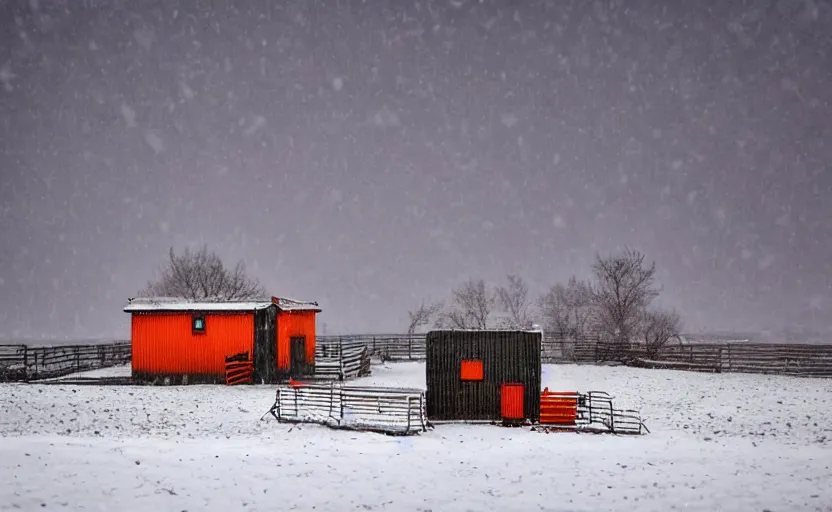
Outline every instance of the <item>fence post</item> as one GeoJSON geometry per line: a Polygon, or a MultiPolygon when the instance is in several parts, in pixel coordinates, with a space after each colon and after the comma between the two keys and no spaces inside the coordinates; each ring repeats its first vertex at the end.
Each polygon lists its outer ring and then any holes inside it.
{"type": "Polygon", "coordinates": [[[338,421],[339,425],[343,423],[344,419],[344,399],[343,388],[342,388],[338,390],[339,406],[340,406],[339,419],[338,421]]]}
{"type": "Polygon", "coordinates": [[[406,413],[407,417],[406,432],[410,433],[411,425],[411,410],[412,406],[411,404],[412,400],[410,399],[413,398],[409,396],[405,398],[406,402],[406,407],[407,411],[406,413]]]}
{"type": "Polygon", "coordinates": [[[424,395],[422,392],[419,397],[419,405],[420,423],[423,431],[427,431],[427,427],[425,424],[425,420],[426,414],[424,400],[424,395]]]}
{"type": "Polygon", "coordinates": [[[731,348],[730,344],[727,344],[726,347],[728,351],[728,372],[733,371],[733,364],[732,359],[731,348]]]}
{"type": "Polygon", "coordinates": [[[28,381],[28,346],[24,344],[23,355],[23,379],[24,381],[28,381]]]}
{"type": "Polygon", "coordinates": [[[343,346],[343,338],[339,336],[338,341],[338,353],[339,375],[339,380],[342,381],[345,379],[344,365],[343,346]]]}

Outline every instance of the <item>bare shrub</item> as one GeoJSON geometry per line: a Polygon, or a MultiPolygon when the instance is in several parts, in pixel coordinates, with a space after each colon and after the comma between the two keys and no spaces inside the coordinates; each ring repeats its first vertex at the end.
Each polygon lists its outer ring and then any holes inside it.
{"type": "Polygon", "coordinates": [[[598,256],[593,267],[595,278],[593,289],[593,300],[597,315],[596,322],[599,329],[617,343],[629,342],[638,331],[639,322],[645,309],[659,293],[655,285],[655,263],[647,265],[643,254],[635,250],[625,249],[622,253],[604,257],[598,256]]]}
{"type": "Polygon", "coordinates": [[[555,285],[539,299],[538,303],[546,330],[561,338],[570,338],[575,339],[582,338],[588,331],[592,325],[595,314],[591,287],[587,282],[579,280],[573,275],[566,285],[559,283],[555,285]]]}
{"type": "Polygon", "coordinates": [[[448,308],[440,315],[437,321],[437,327],[453,329],[487,329],[492,310],[496,300],[494,293],[488,290],[483,280],[477,280],[471,279],[452,291],[451,301],[448,308]]]}
{"type": "Polygon", "coordinates": [[[441,301],[425,303],[423,300],[417,308],[408,312],[410,322],[408,328],[408,335],[411,337],[419,327],[427,325],[440,313],[443,307],[443,302],[441,301]]]}
{"type": "Polygon", "coordinates": [[[670,340],[680,335],[682,324],[680,315],[674,311],[660,310],[651,310],[643,313],[640,326],[641,334],[644,343],[647,356],[652,359],[656,359],[663,347],[665,347],[670,340]]]}
{"type": "Polygon", "coordinates": [[[156,279],[148,283],[146,287],[140,294],[141,296],[174,297],[196,300],[242,300],[263,297],[267,294],[259,281],[247,275],[244,264],[241,260],[232,268],[226,268],[220,257],[215,252],[209,252],[206,246],[202,246],[198,251],[187,249],[179,256],[170,248],[168,261],[163,265],[156,279]]]}
{"type": "Polygon", "coordinates": [[[505,327],[512,329],[530,329],[533,323],[530,314],[531,303],[529,299],[529,295],[528,288],[523,279],[516,275],[511,274],[507,276],[508,283],[506,287],[498,287],[496,291],[496,296],[500,304],[508,316],[505,320],[505,327]]]}

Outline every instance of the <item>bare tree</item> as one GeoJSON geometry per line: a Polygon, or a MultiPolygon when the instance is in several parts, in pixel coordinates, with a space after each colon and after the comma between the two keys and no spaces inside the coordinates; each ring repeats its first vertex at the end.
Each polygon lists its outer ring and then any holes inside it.
{"type": "Polygon", "coordinates": [[[551,333],[560,338],[564,338],[569,336],[570,331],[568,306],[566,300],[566,288],[563,284],[559,283],[550,288],[550,290],[541,296],[538,300],[538,306],[540,310],[544,327],[547,333],[551,333]]]}
{"type": "Polygon", "coordinates": [[[647,265],[643,254],[634,250],[626,249],[619,254],[604,257],[598,256],[593,267],[595,278],[593,293],[597,326],[602,332],[619,344],[629,341],[638,333],[639,323],[646,308],[659,293],[655,285],[655,263],[647,265]]]}
{"type": "Polygon", "coordinates": [[[446,311],[441,314],[437,322],[438,327],[457,329],[486,329],[495,301],[495,295],[488,290],[483,280],[472,280],[464,282],[459,288],[452,291],[451,303],[446,311]]]}
{"type": "Polygon", "coordinates": [[[528,288],[523,279],[516,275],[511,274],[507,276],[508,284],[506,287],[498,287],[496,291],[496,296],[508,316],[506,320],[507,327],[511,329],[528,329],[533,325],[529,311],[531,305],[528,294],[528,288]]]}
{"type": "Polygon", "coordinates": [[[652,359],[656,358],[661,350],[671,339],[680,335],[682,322],[679,314],[674,311],[658,310],[645,311],[642,315],[640,328],[648,356],[652,359]]]}
{"type": "Polygon", "coordinates": [[[226,268],[221,259],[216,253],[208,251],[207,246],[203,246],[196,252],[186,248],[182,255],[177,255],[171,247],[169,254],[169,259],[163,266],[157,279],[150,281],[140,295],[145,296],[154,296],[177,297],[192,300],[239,300],[263,297],[266,293],[259,281],[246,275],[244,262],[240,261],[231,269],[226,268]]]}
{"type": "Polygon", "coordinates": [[[547,330],[561,337],[579,338],[587,332],[592,323],[594,315],[593,295],[589,284],[572,276],[566,285],[559,283],[555,285],[539,299],[538,304],[547,330]]]}
{"type": "Polygon", "coordinates": [[[425,303],[423,300],[417,308],[408,312],[410,321],[408,329],[408,336],[412,336],[417,328],[429,324],[433,318],[437,316],[441,311],[444,305],[442,301],[425,303]]]}

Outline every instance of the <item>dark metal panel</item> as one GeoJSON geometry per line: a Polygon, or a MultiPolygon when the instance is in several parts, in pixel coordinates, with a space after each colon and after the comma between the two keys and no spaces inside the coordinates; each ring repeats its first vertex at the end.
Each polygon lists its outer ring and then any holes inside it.
{"type": "Polygon", "coordinates": [[[253,379],[255,383],[264,383],[269,384],[278,382],[276,343],[276,307],[269,307],[255,311],[254,326],[254,352],[253,356],[254,370],[253,379]]]}
{"type": "Polygon", "coordinates": [[[498,422],[501,418],[501,386],[505,383],[518,383],[524,386],[524,415],[526,420],[537,421],[539,414],[541,380],[540,352],[541,344],[541,334],[537,332],[517,331],[431,331],[426,337],[426,395],[428,416],[431,420],[442,421],[454,420],[463,421],[489,420],[498,422]],[[460,368],[463,360],[480,360],[483,364],[483,381],[461,381],[460,368]]]}

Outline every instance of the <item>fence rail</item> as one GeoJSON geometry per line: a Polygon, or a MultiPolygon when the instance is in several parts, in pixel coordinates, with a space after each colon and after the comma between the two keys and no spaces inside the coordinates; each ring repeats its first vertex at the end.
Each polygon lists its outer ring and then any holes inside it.
{"type": "MultiPolygon", "coordinates": [[[[633,344],[624,346],[601,341],[597,336],[572,340],[545,334],[541,346],[542,363],[595,363],[614,361],[646,368],[668,368],[698,371],[759,373],[795,376],[832,378],[832,345],[804,344],[722,343],[669,344],[656,353],[650,353],[643,345],[633,344]]],[[[0,381],[26,381],[58,377],[77,372],[130,363],[131,347],[130,342],[115,342],[108,344],[29,347],[23,344],[0,344],[0,381]]],[[[369,374],[371,358],[392,361],[424,361],[426,344],[424,334],[378,334],[374,335],[318,336],[316,350],[316,377],[321,379],[344,380],[369,374]]]]}
{"type": "Polygon", "coordinates": [[[804,344],[726,343],[669,344],[656,351],[652,352],[642,345],[637,344],[623,345],[600,341],[596,338],[566,340],[549,337],[544,339],[543,363],[593,363],[615,361],[646,368],[671,368],[697,371],[757,373],[796,376],[832,378],[832,345],[804,344]]]}
{"type": "Polygon", "coordinates": [[[364,376],[370,374],[371,359],[370,352],[367,346],[360,344],[344,344],[318,340],[316,344],[316,354],[315,375],[316,379],[329,380],[345,380],[364,376]]]}
{"type": "Polygon", "coordinates": [[[291,386],[280,386],[277,390],[275,403],[269,411],[278,421],[296,423],[316,423],[336,428],[371,431],[389,434],[412,434],[427,430],[427,424],[424,391],[415,389],[374,388],[368,387],[348,387],[332,383],[328,385],[322,384],[299,384],[291,386]]]}
{"type": "Polygon", "coordinates": [[[369,357],[389,361],[421,361],[426,359],[426,334],[388,334],[384,335],[358,335],[336,336],[318,336],[316,343],[322,357],[326,357],[330,352],[335,353],[340,350],[346,350],[351,348],[366,347],[369,357]]]}
{"type": "MultiPolygon", "coordinates": [[[[597,335],[574,340],[544,334],[541,347],[542,363],[598,363],[616,361],[636,366],[652,368],[671,368],[697,371],[757,373],[812,377],[832,377],[832,345],[800,344],[722,343],[669,344],[653,354],[640,344],[620,345],[601,341],[597,335]]],[[[425,334],[412,335],[376,335],[324,336],[318,338],[318,345],[334,351],[339,347],[366,347],[370,356],[384,360],[399,361],[420,361],[425,359],[425,334]]]]}
{"type": "Polygon", "coordinates": [[[28,381],[53,378],[79,372],[97,369],[129,363],[131,359],[131,342],[116,342],[109,344],[52,346],[0,345],[0,381],[28,381]]]}

